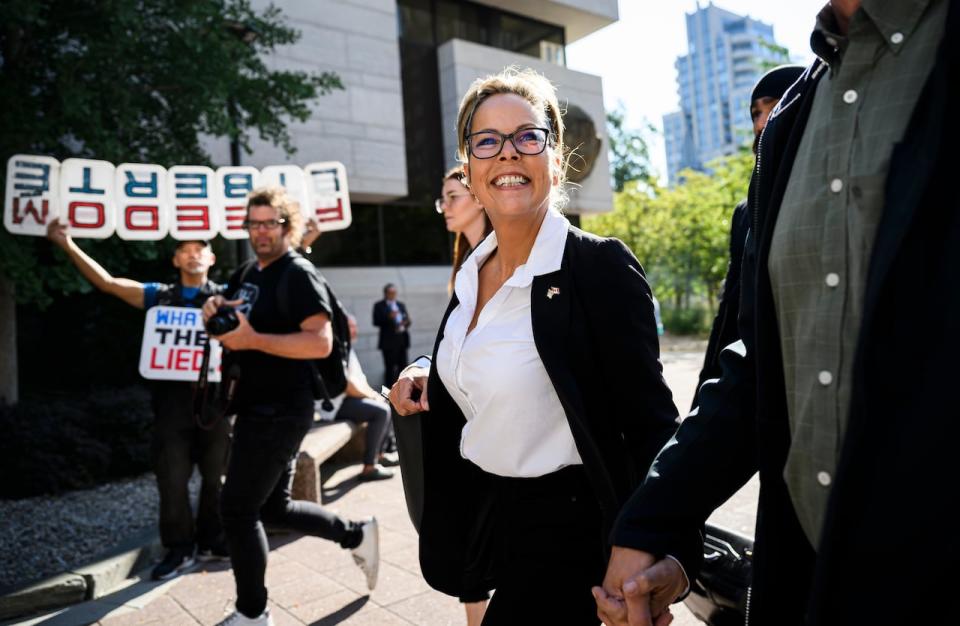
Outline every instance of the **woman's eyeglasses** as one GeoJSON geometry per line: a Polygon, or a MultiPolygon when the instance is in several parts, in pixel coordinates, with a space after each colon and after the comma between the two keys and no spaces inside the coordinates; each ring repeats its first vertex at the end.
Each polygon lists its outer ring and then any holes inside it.
{"type": "Polygon", "coordinates": [[[522,128],[510,134],[505,134],[492,130],[486,130],[468,134],[466,138],[469,153],[477,159],[487,159],[495,157],[500,154],[507,139],[511,142],[518,153],[526,155],[537,155],[543,152],[547,146],[550,135],[549,129],[543,128],[522,128]]]}
{"type": "Polygon", "coordinates": [[[459,193],[457,194],[449,194],[445,197],[442,197],[435,200],[435,208],[437,212],[443,214],[443,206],[452,204],[452,202],[458,198],[465,197],[471,195],[467,193],[459,193]]]}

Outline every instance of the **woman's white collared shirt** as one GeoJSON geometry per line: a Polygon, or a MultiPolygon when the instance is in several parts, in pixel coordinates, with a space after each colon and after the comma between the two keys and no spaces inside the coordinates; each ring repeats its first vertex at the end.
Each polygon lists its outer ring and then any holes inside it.
{"type": "Polygon", "coordinates": [[[545,216],[527,262],[516,270],[484,307],[473,330],[467,333],[477,302],[479,268],[497,247],[496,233],[491,233],[466,260],[455,278],[455,290],[459,303],[448,318],[437,354],[437,374],[466,418],[460,445],[461,455],[487,472],[501,476],[520,477],[542,476],[570,465],[582,464],[564,411],[535,346],[531,315],[531,297],[549,297],[545,294],[531,294],[533,277],[559,271],[566,243],[569,221],[552,208],[545,216]]]}

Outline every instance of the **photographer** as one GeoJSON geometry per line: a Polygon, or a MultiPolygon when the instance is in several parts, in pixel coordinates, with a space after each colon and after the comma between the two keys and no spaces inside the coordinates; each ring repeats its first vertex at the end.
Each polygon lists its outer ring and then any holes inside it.
{"type": "MultiPolygon", "coordinates": [[[[221,420],[208,430],[197,426],[192,413],[193,385],[187,382],[173,381],[151,381],[152,403],[155,416],[152,449],[152,457],[159,495],[159,525],[161,540],[168,553],[152,571],[152,579],[159,580],[173,578],[192,566],[195,560],[214,560],[227,558],[218,512],[221,479],[229,446],[230,426],[228,421],[221,420]],[[190,506],[188,486],[195,463],[202,478],[196,524],[190,506]]],[[[47,228],[47,238],[62,249],[84,277],[100,291],[112,295],[137,308],[148,309],[156,305],[199,307],[209,296],[222,292],[222,286],[208,280],[208,272],[216,260],[207,241],[181,241],[177,243],[171,263],[178,270],[179,280],[174,283],[141,283],[131,279],[114,277],[78,246],[68,234],[66,225],[54,218],[47,228]]]]}
{"type": "Polygon", "coordinates": [[[334,541],[353,552],[354,559],[365,573],[370,589],[376,585],[379,555],[376,519],[353,522],[342,519],[313,503],[290,499],[295,458],[302,440],[313,424],[315,375],[314,360],[328,357],[332,350],[331,307],[323,280],[293,249],[301,240],[303,220],[298,207],[280,188],[259,188],[248,196],[246,226],[256,258],[233,273],[224,296],[210,297],[202,309],[210,333],[228,331],[216,336],[229,352],[224,359],[239,367],[234,441],[221,501],[221,515],[230,549],[237,591],[236,610],[222,624],[272,624],[264,581],[268,549],[263,521],[334,541]]]}

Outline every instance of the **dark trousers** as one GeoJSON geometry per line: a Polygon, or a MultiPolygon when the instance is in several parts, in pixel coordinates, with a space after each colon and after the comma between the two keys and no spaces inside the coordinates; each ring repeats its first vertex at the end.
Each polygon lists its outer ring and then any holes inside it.
{"type": "Polygon", "coordinates": [[[600,510],[581,466],[572,466],[542,477],[532,478],[507,478],[488,475],[490,486],[486,532],[479,533],[478,549],[490,551],[493,577],[496,587],[483,621],[483,626],[500,626],[520,624],[595,625],[599,623],[591,588],[602,583],[606,560],[600,510]]]}
{"type": "Polygon", "coordinates": [[[311,502],[292,500],[290,494],[294,473],[295,458],[303,439],[313,422],[313,408],[311,404],[295,410],[272,407],[255,407],[239,412],[234,428],[234,440],[226,479],[221,498],[221,514],[230,552],[237,593],[236,609],[250,618],[260,615],[266,607],[267,595],[264,579],[269,547],[262,523],[281,526],[337,542],[347,549],[359,544],[362,534],[358,525],[344,520],[311,502]]]}
{"type": "Polygon", "coordinates": [[[408,364],[408,352],[407,348],[382,348],[385,372],[384,373],[384,386],[391,387],[398,378],[400,373],[408,364]]]}
{"type": "Polygon", "coordinates": [[[158,485],[161,541],[166,548],[190,549],[195,545],[205,548],[211,547],[222,539],[218,509],[222,475],[225,468],[230,442],[230,423],[223,418],[209,431],[196,426],[192,413],[193,389],[188,382],[163,382],[152,385],[152,400],[155,416],[152,450],[153,465],[158,485]],[[188,485],[195,463],[198,467],[202,480],[195,525],[189,498],[188,485]]]}
{"type": "Polygon", "coordinates": [[[358,424],[367,423],[364,457],[363,461],[365,465],[372,465],[376,463],[390,424],[390,410],[388,404],[367,398],[356,398],[346,397],[336,415],[336,419],[346,420],[358,424]]]}

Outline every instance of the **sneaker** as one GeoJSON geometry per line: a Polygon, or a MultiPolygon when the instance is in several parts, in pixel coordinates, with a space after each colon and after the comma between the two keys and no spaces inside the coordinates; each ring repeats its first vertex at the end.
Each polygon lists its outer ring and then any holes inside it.
{"type": "Polygon", "coordinates": [[[221,541],[209,547],[199,547],[196,556],[196,561],[203,562],[226,561],[230,559],[229,551],[225,542],[221,541]]]}
{"type": "Polygon", "coordinates": [[[385,467],[395,467],[400,465],[399,456],[396,452],[390,453],[385,453],[380,456],[379,464],[385,467]]]}
{"type": "Polygon", "coordinates": [[[153,568],[151,576],[153,580],[167,580],[175,577],[183,573],[195,564],[194,553],[193,549],[174,548],[169,550],[163,560],[153,568]]]}
{"type": "Polygon", "coordinates": [[[269,608],[266,608],[262,614],[254,618],[247,617],[238,611],[234,611],[215,626],[276,626],[270,614],[269,608]]]}
{"type": "Polygon", "coordinates": [[[374,465],[372,471],[362,472],[358,475],[358,481],[365,482],[390,479],[394,476],[394,471],[384,468],[381,464],[374,465]]]}
{"type": "Polygon", "coordinates": [[[378,526],[375,516],[361,521],[362,538],[361,543],[351,551],[355,562],[365,574],[368,588],[372,591],[375,587],[377,582],[379,566],[379,537],[378,526]]]}

